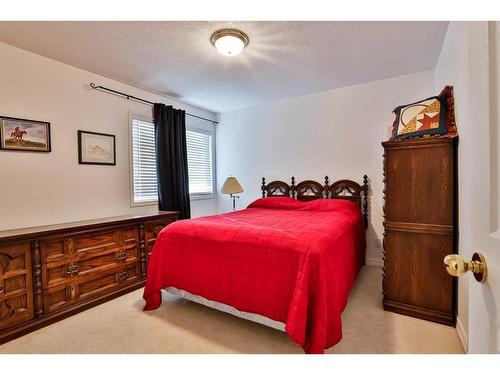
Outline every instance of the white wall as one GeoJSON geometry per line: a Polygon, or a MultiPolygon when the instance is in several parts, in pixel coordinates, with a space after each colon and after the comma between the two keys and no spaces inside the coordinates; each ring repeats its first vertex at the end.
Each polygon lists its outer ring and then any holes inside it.
{"type": "MultiPolygon", "coordinates": [[[[237,204],[240,209],[261,196],[260,185],[262,176],[269,180],[281,179],[288,182],[293,174],[298,181],[305,179],[323,180],[326,174],[333,180],[347,178],[362,182],[362,175],[367,174],[370,180],[371,189],[369,202],[370,222],[367,239],[368,243],[367,261],[381,263],[382,249],[375,246],[376,239],[381,239],[383,231],[382,160],[383,149],[380,143],[387,139],[387,128],[392,125],[395,116],[390,112],[398,105],[410,103],[436,94],[434,83],[434,71],[422,72],[299,97],[290,98],[244,109],[221,114],[220,123],[217,127],[217,154],[218,188],[219,192],[225,178],[231,174],[237,177],[245,190],[237,204]]],[[[230,198],[220,195],[217,200],[219,211],[230,211],[230,198]]]]}
{"type": "MultiPolygon", "coordinates": [[[[51,122],[52,153],[14,152],[0,151],[0,230],[133,213],[153,212],[157,206],[130,208],[129,157],[129,111],[151,115],[150,107],[107,94],[84,89],[84,85],[93,82],[153,101],[162,102],[201,116],[216,119],[215,114],[199,108],[93,74],[0,42],[0,115],[51,122]],[[77,153],[77,130],[88,130],[116,135],[116,166],[79,165],[77,153]]],[[[215,212],[216,206],[215,199],[192,201],[192,216],[209,214],[215,212]]]]}
{"type": "MultiPolygon", "coordinates": [[[[435,69],[435,77],[436,91],[440,90],[446,85],[453,85],[454,89],[456,121],[460,138],[460,142],[458,150],[459,198],[459,254],[468,253],[473,246],[467,226],[468,208],[468,197],[473,196],[474,186],[474,181],[470,179],[471,174],[466,171],[474,166],[469,165],[466,155],[474,150],[475,144],[474,123],[468,122],[467,118],[469,109],[469,46],[468,42],[469,28],[469,22],[450,22],[440,56],[435,69]]],[[[468,277],[459,277],[458,282],[458,304],[457,309],[458,321],[457,328],[465,347],[467,346],[468,318],[468,277]]]]}

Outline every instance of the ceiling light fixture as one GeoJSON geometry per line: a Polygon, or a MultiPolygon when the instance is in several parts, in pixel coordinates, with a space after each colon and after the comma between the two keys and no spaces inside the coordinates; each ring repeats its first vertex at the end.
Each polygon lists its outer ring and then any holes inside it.
{"type": "Polygon", "coordinates": [[[219,30],[213,33],[210,39],[215,48],[223,55],[232,57],[237,55],[249,44],[249,39],[247,35],[243,32],[236,29],[228,29],[219,30]]]}

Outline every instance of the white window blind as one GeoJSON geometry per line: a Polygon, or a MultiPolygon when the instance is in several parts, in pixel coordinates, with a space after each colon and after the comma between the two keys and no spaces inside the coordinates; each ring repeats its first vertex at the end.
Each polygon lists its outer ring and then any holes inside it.
{"type": "Polygon", "coordinates": [[[198,196],[200,197],[213,195],[213,183],[214,179],[213,172],[213,135],[207,132],[191,129],[186,131],[188,161],[189,183],[189,188],[191,196],[198,196]]]}
{"type": "MultiPolygon", "coordinates": [[[[157,181],[154,124],[149,120],[138,115],[133,115],[131,122],[131,133],[132,155],[131,167],[132,205],[150,204],[157,201],[157,181]]],[[[199,124],[188,124],[186,134],[188,161],[189,189],[191,197],[195,199],[212,198],[214,194],[214,161],[215,157],[214,142],[214,130],[206,126],[202,128],[199,124]]]]}
{"type": "Polygon", "coordinates": [[[158,197],[157,192],[157,183],[156,162],[155,143],[154,124],[149,122],[134,118],[132,121],[132,150],[133,160],[132,164],[133,186],[133,203],[138,204],[157,201],[158,197]]]}

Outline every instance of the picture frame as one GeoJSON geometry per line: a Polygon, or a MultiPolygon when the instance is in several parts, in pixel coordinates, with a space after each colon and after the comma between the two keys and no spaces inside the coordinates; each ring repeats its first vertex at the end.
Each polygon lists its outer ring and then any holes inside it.
{"type": "Polygon", "coordinates": [[[0,150],[11,151],[40,152],[51,152],[50,122],[25,119],[4,116],[0,116],[0,150]]]}
{"type": "Polygon", "coordinates": [[[79,164],[98,165],[116,165],[116,150],[115,135],[79,130],[78,131],[78,160],[79,164]]]}

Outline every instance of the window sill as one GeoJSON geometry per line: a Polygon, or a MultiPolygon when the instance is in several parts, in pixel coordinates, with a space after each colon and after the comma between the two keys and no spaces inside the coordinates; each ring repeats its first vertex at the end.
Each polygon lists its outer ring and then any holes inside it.
{"type": "MultiPolygon", "coordinates": [[[[136,202],[131,203],[130,207],[133,208],[137,207],[156,206],[158,205],[158,201],[150,201],[148,202],[140,202],[134,203],[136,202]]],[[[190,201],[206,200],[210,200],[215,199],[215,195],[190,195],[190,201]]]]}
{"type": "Polygon", "coordinates": [[[158,201],[148,201],[146,202],[132,202],[130,205],[131,208],[139,207],[152,206],[156,206],[158,205],[158,201]]]}
{"type": "Polygon", "coordinates": [[[191,201],[196,200],[206,200],[215,199],[215,195],[213,194],[211,195],[190,195],[190,199],[191,201]]]}

